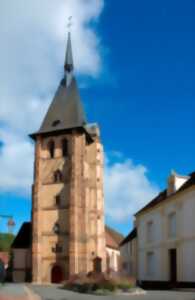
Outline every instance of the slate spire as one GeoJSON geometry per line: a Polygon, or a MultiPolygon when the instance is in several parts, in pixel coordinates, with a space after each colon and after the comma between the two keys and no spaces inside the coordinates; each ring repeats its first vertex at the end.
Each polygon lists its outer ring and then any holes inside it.
{"type": "Polygon", "coordinates": [[[65,73],[68,72],[69,72],[73,71],[74,67],[73,60],[72,50],[71,35],[69,31],[68,36],[67,45],[65,58],[65,62],[64,67],[65,73]]]}
{"type": "Polygon", "coordinates": [[[83,108],[78,89],[77,84],[75,77],[73,73],[74,66],[73,65],[73,56],[72,51],[71,36],[68,32],[68,37],[66,51],[64,69],[65,72],[64,77],[61,81],[51,104],[41,126],[40,130],[31,137],[35,136],[38,134],[48,133],[70,129],[79,128],[83,128],[85,131],[85,125],[87,124],[83,108]]]}

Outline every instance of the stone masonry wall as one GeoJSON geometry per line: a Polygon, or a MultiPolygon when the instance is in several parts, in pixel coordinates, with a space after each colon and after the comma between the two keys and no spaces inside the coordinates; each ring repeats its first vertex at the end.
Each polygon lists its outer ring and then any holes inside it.
{"type": "Polygon", "coordinates": [[[92,144],[87,143],[85,132],[81,133],[75,130],[71,134],[67,134],[49,137],[37,137],[35,152],[35,158],[32,215],[33,233],[32,256],[32,265],[33,281],[41,283],[51,282],[51,271],[53,266],[58,265],[63,270],[64,278],[66,278],[72,274],[83,272],[88,272],[93,270],[93,261],[98,255],[102,260],[102,267],[105,271],[106,257],[104,223],[103,166],[103,148],[97,136],[92,144]],[[65,137],[68,141],[69,153],[68,157],[62,157],[61,142],[65,137]],[[51,139],[55,142],[55,157],[50,159],[48,149],[48,144],[51,139]],[[56,170],[60,170],[63,175],[63,181],[57,183],[53,182],[53,175],[56,170]],[[54,234],[53,229],[54,223],[59,223],[60,227],[60,234],[54,234]],[[57,252],[53,251],[57,244],[61,246],[61,251],[57,252]],[[56,196],[60,196],[60,205],[56,206],[56,196]]]}

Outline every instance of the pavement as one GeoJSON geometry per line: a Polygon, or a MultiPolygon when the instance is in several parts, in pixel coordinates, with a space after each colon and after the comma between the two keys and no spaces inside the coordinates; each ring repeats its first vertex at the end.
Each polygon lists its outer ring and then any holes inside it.
{"type": "Polygon", "coordinates": [[[24,284],[1,284],[0,287],[0,300],[42,300],[40,296],[39,295],[34,293],[32,289],[28,287],[24,284]]]}
{"type": "Polygon", "coordinates": [[[101,296],[82,294],[80,294],[68,291],[63,290],[58,287],[34,286],[32,286],[33,291],[38,294],[45,300],[80,300],[98,300],[102,299],[109,300],[114,300],[112,299],[121,300],[127,299],[134,300],[195,300],[195,293],[193,292],[168,291],[147,291],[145,295],[119,295],[101,296]]]}
{"type": "Polygon", "coordinates": [[[0,300],[15,300],[13,299],[22,300],[67,300],[98,300],[102,299],[109,300],[122,300],[126,299],[135,300],[195,300],[195,292],[191,291],[147,291],[145,295],[120,295],[100,296],[81,294],[69,291],[64,290],[57,286],[52,285],[52,286],[33,285],[31,284],[27,285],[23,284],[7,284],[0,287],[0,300]],[[4,297],[7,296],[7,298],[4,297]]]}

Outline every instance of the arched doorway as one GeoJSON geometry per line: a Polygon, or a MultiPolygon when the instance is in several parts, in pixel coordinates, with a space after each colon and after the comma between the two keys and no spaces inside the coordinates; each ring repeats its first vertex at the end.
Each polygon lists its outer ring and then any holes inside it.
{"type": "Polygon", "coordinates": [[[101,273],[102,271],[102,259],[100,257],[96,257],[93,261],[93,270],[98,273],[101,273]]]}
{"type": "Polygon", "coordinates": [[[51,272],[51,282],[54,283],[61,283],[64,279],[63,272],[61,267],[57,265],[56,265],[52,267],[51,272]]]}

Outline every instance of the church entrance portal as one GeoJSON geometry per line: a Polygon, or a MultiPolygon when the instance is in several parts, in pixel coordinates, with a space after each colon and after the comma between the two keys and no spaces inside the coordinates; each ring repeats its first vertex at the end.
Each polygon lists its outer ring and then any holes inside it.
{"type": "Polygon", "coordinates": [[[54,283],[61,283],[64,279],[62,268],[59,266],[55,265],[55,267],[54,265],[51,271],[51,282],[54,283]]]}
{"type": "Polygon", "coordinates": [[[102,259],[100,257],[96,257],[93,261],[93,270],[98,273],[101,273],[102,271],[102,259]]]}

